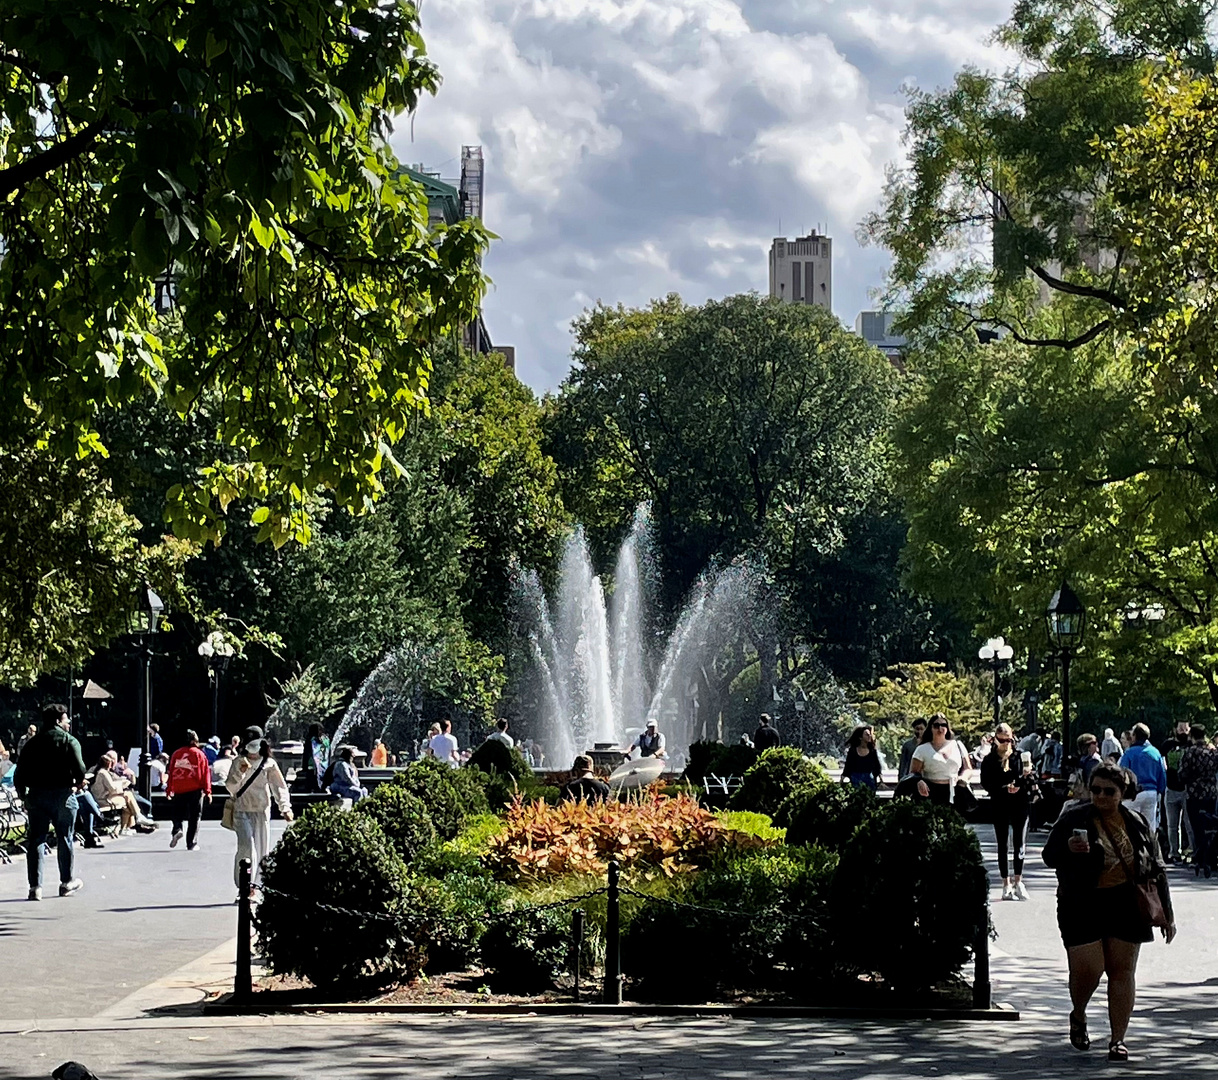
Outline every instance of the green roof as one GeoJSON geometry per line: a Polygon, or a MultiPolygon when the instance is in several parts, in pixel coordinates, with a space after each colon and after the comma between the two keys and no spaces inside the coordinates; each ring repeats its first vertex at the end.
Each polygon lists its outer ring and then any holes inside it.
{"type": "Polygon", "coordinates": [[[454,224],[461,219],[460,196],[458,189],[437,178],[400,165],[399,171],[424,187],[430,206],[438,208],[446,224],[454,224]]]}

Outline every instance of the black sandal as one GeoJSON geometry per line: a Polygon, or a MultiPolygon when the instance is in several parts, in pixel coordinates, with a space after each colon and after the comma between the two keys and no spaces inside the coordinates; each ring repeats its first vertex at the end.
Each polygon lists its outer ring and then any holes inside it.
{"type": "Polygon", "coordinates": [[[1069,1017],[1069,1041],[1074,1048],[1081,1051],[1089,1050],[1091,1046],[1085,1017],[1077,1018],[1073,1010],[1069,1017]]]}
{"type": "Polygon", "coordinates": [[[1108,1052],[1108,1061],[1113,1062],[1127,1062],[1129,1058],[1128,1050],[1122,1040],[1116,1040],[1109,1043],[1108,1052]]]}

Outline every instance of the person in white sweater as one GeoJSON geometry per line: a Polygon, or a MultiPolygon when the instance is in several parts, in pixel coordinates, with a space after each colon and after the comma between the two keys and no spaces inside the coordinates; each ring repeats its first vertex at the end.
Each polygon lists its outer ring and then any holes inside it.
{"type": "Polygon", "coordinates": [[[237,836],[237,848],[234,864],[234,881],[240,888],[240,861],[249,858],[252,864],[252,881],[256,884],[260,876],[261,863],[268,851],[271,802],[273,797],[285,821],[291,822],[293,818],[288,788],[283,774],[271,755],[270,747],[261,728],[254,726],[246,729],[240,756],[234,760],[224,783],[234,802],[233,822],[237,836]]]}

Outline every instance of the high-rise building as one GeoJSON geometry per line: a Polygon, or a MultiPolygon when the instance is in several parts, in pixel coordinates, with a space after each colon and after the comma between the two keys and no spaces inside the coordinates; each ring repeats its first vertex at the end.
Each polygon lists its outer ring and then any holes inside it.
{"type": "Polygon", "coordinates": [[[807,236],[794,239],[774,238],[769,255],[769,295],[789,303],[806,303],[832,310],[832,264],[831,239],[814,231],[807,236]]]}
{"type": "Polygon", "coordinates": [[[893,332],[892,325],[898,317],[895,313],[871,310],[859,312],[855,322],[855,330],[858,335],[882,352],[896,365],[901,363],[906,345],[906,338],[893,332]]]}

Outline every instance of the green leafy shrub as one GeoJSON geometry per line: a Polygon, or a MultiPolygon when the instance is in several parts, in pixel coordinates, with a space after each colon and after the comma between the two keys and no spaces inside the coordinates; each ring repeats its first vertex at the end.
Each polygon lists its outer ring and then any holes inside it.
{"type": "Polygon", "coordinates": [[[451,872],[440,878],[418,878],[415,883],[417,894],[425,898],[422,908],[432,916],[427,927],[421,927],[425,935],[427,951],[425,970],[430,974],[465,970],[479,959],[481,940],[491,922],[493,915],[504,911],[510,891],[483,873],[451,872]]]}
{"type": "Polygon", "coordinates": [[[489,808],[477,777],[432,758],[423,758],[396,775],[391,783],[399,785],[422,800],[440,839],[449,840],[457,835],[465,818],[470,815],[486,813],[489,808]]]}
{"type": "Polygon", "coordinates": [[[255,919],[262,951],[272,972],[301,975],[317,986],[384,986],[419,975],[425,960],[425,950],[398,921],[409,903],[407,867],[371,815],[345,812],[331,805],[316,805],[304,810],[263,863],[264,895],[255,919]],[[319,903],[361,913],[350,916],[337,915],[319,903]]]}
{"type": "Polygon", "coordinates": [[[803,788],[793,793],[780,806],[774,818],[786,826],[786,839],[789,845],[814,844],[840,853],[850,841],[856,829],[878,809],[880,802],[869,788],[847,784],[829,782],[821,786],[803,788]]]}
{"type": "Polygon", "coordinates": [[[518,748],[509,746],[495,739],[488,739],[473,752],[467,767],[482,772],[483,787],[490,807],[494,810],[501,810],[518,797],[526,801],[532,801],[543,797],[542,786],[538,781],[535,773],[518,748]]]}
{"type": "Polygon", "coordinates": [[[635,982],[638,995],[654,999],[696,1002],[708,1001],[715,990],[804,989],[828,969],[824,961],[831,949],[828,934],[828,897],[837,857],[819,849],[778,848],[738,855],[680,881],[684,886],[677,899],[715,912],[648,903],[634,915],[623,936],[623,968],[635,982]],[[673,980],[674,957],[681,977],[673,980]]]}
{"type": "Polygon", "coordinates": [[[741,786],[732,796],[729,805],[730,809],[763,813],[773,817],[782,802],[799,788],[825,785],[828,781],[823,771],[803,756],[802,751],[794,747],[776,747],[765,751],[753,766],[745,772],[741,786]]]}
{"type": "Polygon", "coordinates": [[[986,870],[976,835],[950,807],[933,806],[924,801],[894,800],[880,804],[875,813],[862,823],[842,851],[830,898],[831,925],[842,942],[850,941],[845,957],[860,971],[881,973],[892,986],[912,990],[931,986],[953,975],[969,960],[978,929],[988,929],[986,870]],[[884,933],[858,932],[860,927],[883,928],[884,933]]]}
{"type": "Polygon", "coordinates": [[[423,801],[399,784],[386,783],[378,786],[372,795],[356,803],[354,812],[369,816],[379,825],[405,863],[411,864],[420,852],[426,849],[436,841],[436,831],[423,801]]]}
{"type": "Polygon", "coordinates": [[[495,921],[486,931],[481,940],[481,957],[483,966],[489,970],[491,985],[497,990],[519,993],[533,993],[552,988],[569,966],[571,909],[566,907],[525,912],[495,921]]]}
{"type": "Polygon", "coordinates": [[[779,842],[786,839],[786,829],[775,827],[769,815],[747,811],[736,811],[724,810],[715,812],[716,817],[725,829],[756,837],[762,840],[779,842]]]}

